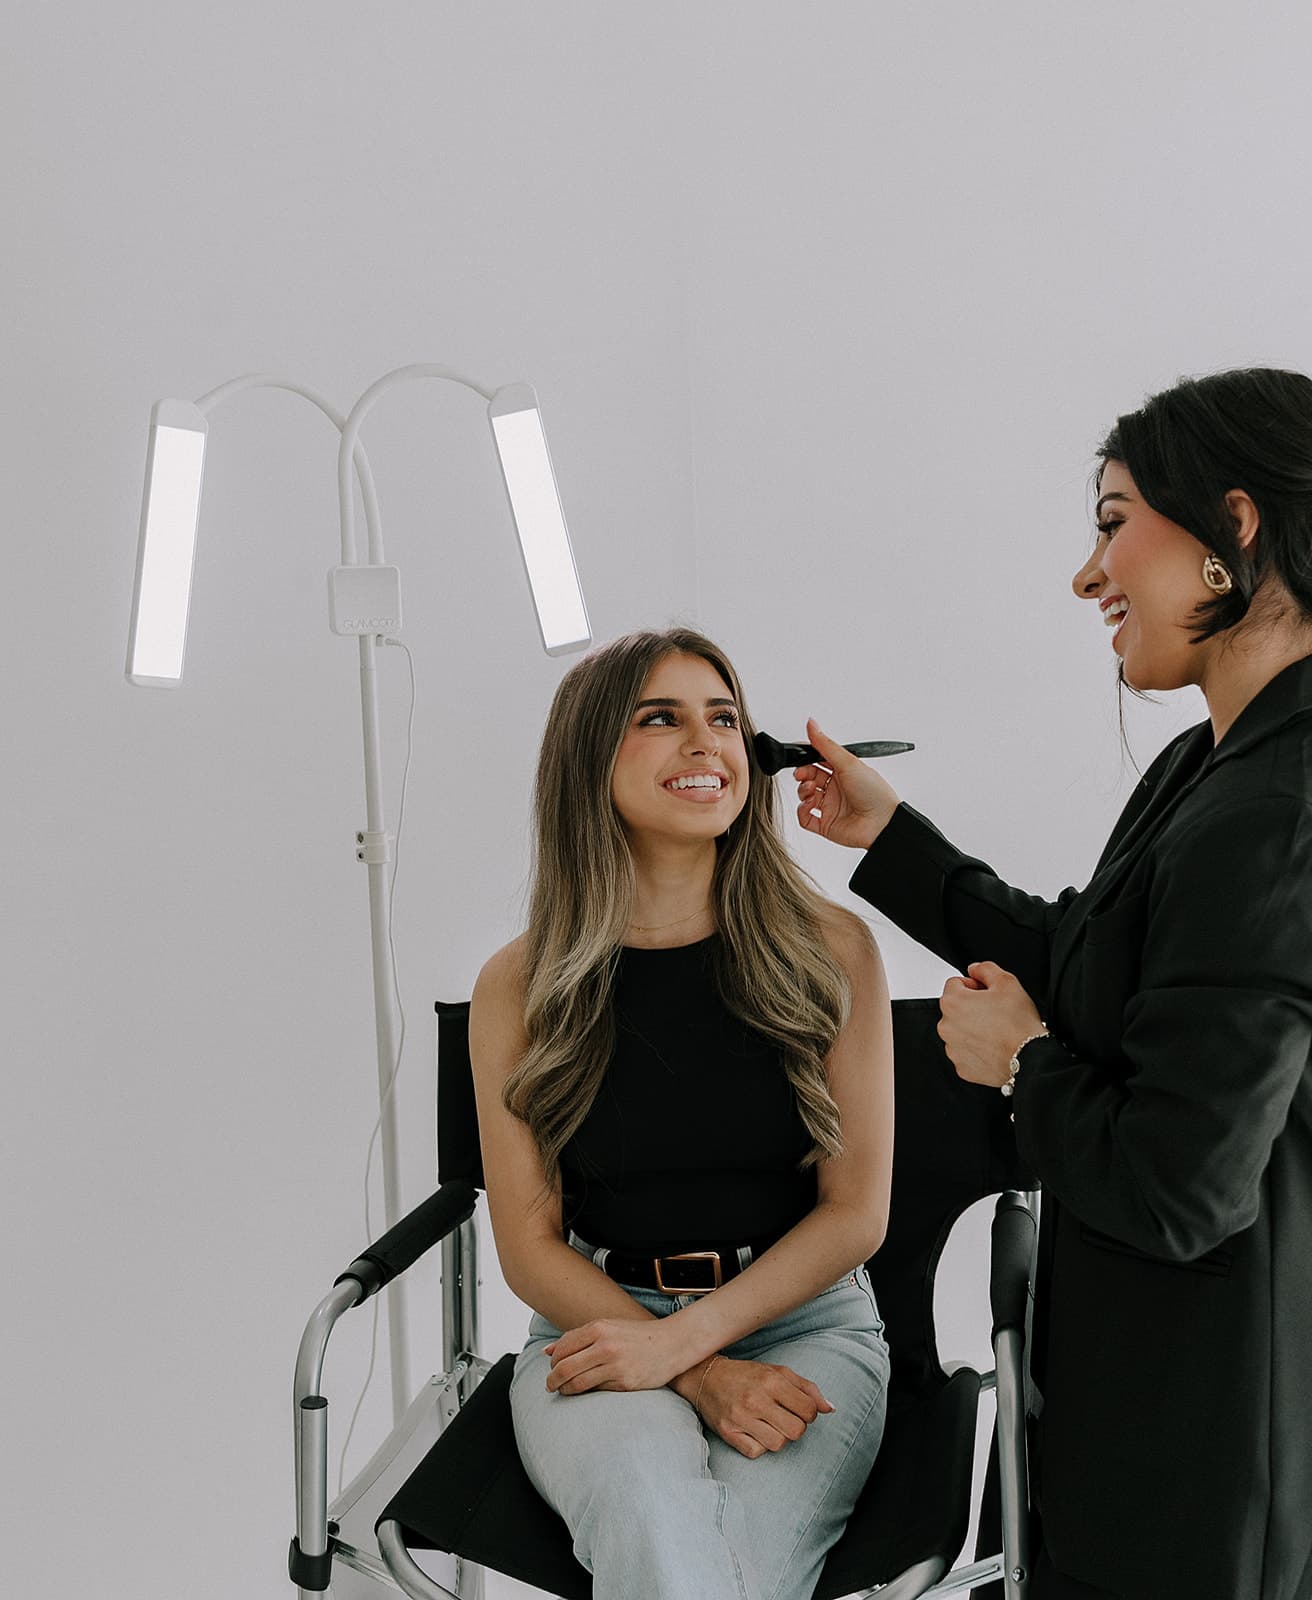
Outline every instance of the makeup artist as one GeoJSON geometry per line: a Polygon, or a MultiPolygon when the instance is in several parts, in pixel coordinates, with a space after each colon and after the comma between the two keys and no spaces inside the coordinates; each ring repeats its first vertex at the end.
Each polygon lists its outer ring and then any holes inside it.
{"type": "Polygon", "coordinates": [[[962,853],[872,771],[809,726],[826,764],[798,768],[799,818],[806,829],[865,852],[851,888],[962,972],[943,989],[940,1034],[959,1075],[1007,1095],[1020,1152],[1044,1186],[1032,1366],[1042,1400],[1032,1461],[1040,1528],[1032,1600],[1308,1600],[1312,1595],[1312,696],[1312,380],[1262,368],[1182,381],[1120,419],[1099,450],[1097,544],[1072,587],[1103,614],[1124,684],[1137,691],[1201,688],[1209,717],[1168,744],[1132,794],[1086,888],[1047,902],[1005,885],[985,864],[962,853]]]}

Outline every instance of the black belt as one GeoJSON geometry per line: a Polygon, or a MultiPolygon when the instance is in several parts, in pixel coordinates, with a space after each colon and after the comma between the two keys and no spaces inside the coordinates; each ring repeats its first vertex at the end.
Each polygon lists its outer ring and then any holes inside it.
{"type": "Polygon", "coordinates": [[[712,1249],[696,1249],[656,1255],[588,1245],[571,1232],[570,1243],[615,1281],[631,1286],[652,1289],[674,1296],[707,1294],[741,1272],[777,1240],[773,1237],[740,1246],[722,1246],[712,1249]]]}

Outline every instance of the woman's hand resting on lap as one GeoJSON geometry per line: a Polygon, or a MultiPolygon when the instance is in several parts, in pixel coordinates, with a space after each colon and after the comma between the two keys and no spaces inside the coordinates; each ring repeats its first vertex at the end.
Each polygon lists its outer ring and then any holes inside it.
{"type": "Polygon", "coordinates": [[[552,1362],[546,1385],[547,1390],[573,1396],[595,1389],[629,1391],[658,1388],[670,1382],[685,1366],[667,1325],[659,1319],[628,1320],[602,1318],[567,1331],[545,1349],[552,1362]]]}
{"type": "Polygon", "coordinates": [[[703,1362],[676,1380],[673,1387],[691,1403],[695,1400],[704,1424],[750,1460],[781,1449],[788,1443],[799,1438],[818,1415],[835,1410],[816,1385],[785,1366],[720,1356],[714,1359],[708,1373],[703,1362]]]}
{"type": "Polygon", "coordinates": [[[552,1361],[546,1388],[567,1397],[596,1390],[627,1391],[657,1388],[669,1384],[691,1404],[695,1402],[705,1424],[746,1457],[754,1459],[800,1437],[819,1414],[834,1410],[816,1385],[785,1366],[719,1356],[682,1370],[667,1321],[599,1319],[565,1332],[545,1349],[552,1361]]]}

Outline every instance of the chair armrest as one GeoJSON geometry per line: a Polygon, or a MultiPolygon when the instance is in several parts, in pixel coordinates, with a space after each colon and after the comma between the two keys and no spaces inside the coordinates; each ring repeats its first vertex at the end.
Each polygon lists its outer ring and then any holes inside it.
{"type": "Polygon", "coordinates": [[[1027,1592],[1029,1573],[1029,1503],[1028,1444],[1025,1411],[1025,1329],[1036,1228],[1035,1217],[1022,1194],[1011,1190],[998,1198],[992,1227],[990,1286],[996,1371],[998,1486],[1005,1600],[1016,1600],[1027,1592]]]}
{"type": "Polygon", "coordinates": [[[980,1377],[982,1390],[992,1389],[993,1383],[993,1372],[981,1374],[972,1362],[951,1360],[941,1362],[941,1370],[949,1379],[961,1371],[975,1372],[980,1377]]]}
{"type": "Polygon", "coordinates": [[[478,1191],[469,1183],[459,1180],[444,1184],[364,1251],[335,1280],[336,1285],[352,1279],[359,1285],[361,1292],[355,1304],[360,1304],[410,1267],[434,1245],[453,1232],[474,1213],[478,1191]]]}
{"type": "Polygon", "coordinates": [[[990,1296],[995,1343],[1000,1332],[1010,1329],[1024,1332],[1036,1227],[1034,1216],[1021,1194],[1009,1191],[1000,1196],[995,1211],[991,1233],[990,1296]]]}

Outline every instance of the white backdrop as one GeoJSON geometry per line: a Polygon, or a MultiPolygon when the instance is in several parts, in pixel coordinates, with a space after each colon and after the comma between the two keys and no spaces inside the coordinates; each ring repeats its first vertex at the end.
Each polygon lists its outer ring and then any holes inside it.
{"type": "MultiPolygon", "coordinates": [[[[319,415],[288,395],[250,394],[214,415],[186,687],[173,695],[130,690],[121,678],[149,406],[251,369],[281,369],[345,404],[387,367],[427,359],[539,388],[597,635],[690,619],[729,646],[761,723],[788,738],[816,711],[838,736],[915,739],[888,772],[905,796],[1014,880],[1047,894],[1085,877],[1135,773],[1120,749],[1108,638],[1067,587],[1087,548],[1090,452],[1115,415],[1180,374],[1257,361],[1310,368],[1306,8],[1212,3],[784,4],[451,3],[65,4],[14,13],[0,111],[8,162],[6,460],[11,654],[4,707],[6,1093],[3,1161],[12,1305],[2,1364],[6,1590],[217,1597],[286,1594],[292,1357],[305,1316],[363,1239],[361,1176],[375,1098],[365,882],[352,850],[362,815],[355,646],[328,634],[323,572],[336,561],[335,437],[319,415]]],[[[482,958],[520,925],[528,781],[543,713],[563,665],[541,656],[480,407],[461,391],[430,384],[390,395],[365,428],[419,671],[418,739],[397,894],[397,943],[411,1030],[401,1086],[407,1200],[421,1198],[432,1172],[431,999],[466,993],[482,958]]],[[[1202,709],[1195,697],[1126,712],[1139,765],[1202,709]]],[[[347,1323],[330,1354],[329,1383],[341,1422],[364,1376],[369,1328],[347,1323]]],[[[897,994],[937,993],[942,967],[877,924],[897,994]]],[[[382,656],[391,817],[402,753],[404,662],[382,656]]],[[[486,1347],[508,1348],[523,1324],[487,1253],[486,1347]]],[[[423,1370],[437,1366],[436,1286],[429,1270],[414,1294],[413,1341],[423,1370]]],[[[840,898],[855,858],[805,838],[803,861],[840,898]]],[[[355,1463],[386,1426],[385,1380],[367,1402],[355,1463]]]]}

